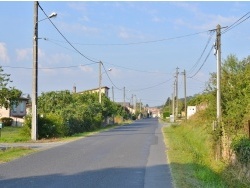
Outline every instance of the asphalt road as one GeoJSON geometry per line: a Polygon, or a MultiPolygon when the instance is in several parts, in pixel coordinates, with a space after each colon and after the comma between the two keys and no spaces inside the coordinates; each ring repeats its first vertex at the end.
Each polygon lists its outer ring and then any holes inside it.
{"type": "Polygon", "coordinates": [[[165,148],[161,131],[161,126],[156,118],[146,119],[136,121],[132,124],[123,126],[78,140],[41,151],[13,161],[8,163],[0,164],[0,188],[9,187],[27,188],[46,187],[65,187],[102,188],[168,188],[173,187],[171,176],[165,153],[165,148]]]}

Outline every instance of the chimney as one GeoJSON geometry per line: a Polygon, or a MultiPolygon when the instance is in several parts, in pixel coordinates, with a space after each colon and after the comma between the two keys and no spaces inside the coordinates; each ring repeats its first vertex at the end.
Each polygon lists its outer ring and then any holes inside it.
{"type": "Polygon", "coordinates": [[[74,84],[73,89],[73,93],[76,93],[76,86],[74,84]]]}

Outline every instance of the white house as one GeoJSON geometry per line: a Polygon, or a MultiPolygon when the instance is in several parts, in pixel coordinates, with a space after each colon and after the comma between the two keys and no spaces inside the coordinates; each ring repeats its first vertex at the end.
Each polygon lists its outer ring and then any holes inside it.
{"type": "Polygon", "coordinates": [[[197,110],[196,106],[188,106],[187,109],[187,119],[188,119],[197,112],[197,110]]]}
{"type": "Polygon", "coordinates": [[[20,97],[18,104],[19,105],[14,105],[10,108],[0,107],[0,118],[5,117],[9,117],[13,119],[14,120],[12,125],[15,126],[22,126],[24,119],[23,119],[26,114],[26,106],[29,99],[24,97],[20,97]]]}
{"type": "MultiPolygon", "coordinates": [[[[106,86],[102,87],[101,88],[101,93],[105,94],[106,98],[107,97],[109,96],[109,92],[108,94],[110,88],[109,88],[106,86]]],[[[96,89],[87,90],[79,92],[77,93],[83,93],[87,92],[92,93],[99,93],[99,88],[94,88],[96,89]]],[[[74,92],[76,91],[75,89],[74,92]]]]}

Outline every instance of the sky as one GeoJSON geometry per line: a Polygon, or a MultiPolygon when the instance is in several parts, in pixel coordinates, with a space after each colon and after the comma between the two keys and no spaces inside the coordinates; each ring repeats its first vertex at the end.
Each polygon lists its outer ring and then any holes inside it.
{"type": "MultiPolygon", "coordinates": [[[[102,71],[102,86],[110,87],[109,96],[112,100],[112,85],[114,89],[114,101],[123,102],[123,88],[125,87],[125,100],[130,103],[132,95],[139,101],[152,107],[162,105],[166,102],[167,98],[172,96],[176,72],[178,67],[178,98],[184,98],[184,69],[186,73],[186,92],[187,96],[192,96],[203,92],[212,72],[216,72],[216,57],[211,51],[216,38],[214,30],[218,24],[223,26],[221,40],[222,62],[230,55],[235,55],[240,61],[250,55],[250,19],[246,20],[227,31],[224,27],[230,26],[245,15],[244,19],[249,17],[250,2],[246,1],[235,2],[231,1],[213,1],[209,2],[197,1],[143,1],[112,1],[108,2],[100,1],[39,1],[41,8],[38,9],[38,94],[51,91],[72,90],[75,85],[78,92],[99,87],[99,62],[103,62],[102,71]],[[52,12],[57,12],[57,17],[46,20],[46,15],[50,15],[52,12]]],[[[9,84],[20,90],[25,94],[32,94],[33,43],[34,21],[34,1],[0,1],[0,64],[3,68],[5,73],[11,74],[10,78],[13,82],[9,84]]]]}

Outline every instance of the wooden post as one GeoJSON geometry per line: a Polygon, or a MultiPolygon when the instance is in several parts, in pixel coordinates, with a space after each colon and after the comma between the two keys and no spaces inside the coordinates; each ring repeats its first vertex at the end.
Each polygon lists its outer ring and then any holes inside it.
{"type": "Polygon", "coordinates": [[[248,136],[250,140],[250,120],[248,120],[248,136]]]}

